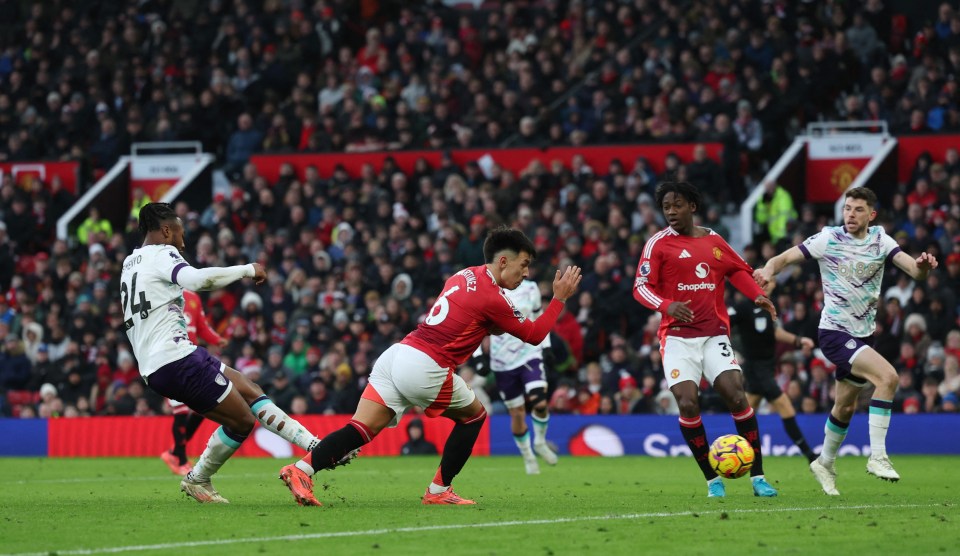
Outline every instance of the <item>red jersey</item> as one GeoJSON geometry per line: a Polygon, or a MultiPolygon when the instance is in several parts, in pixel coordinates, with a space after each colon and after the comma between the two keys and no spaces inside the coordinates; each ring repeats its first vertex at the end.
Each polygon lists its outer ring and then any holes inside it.
{"type": "Polygon", "coordinates": [[[729,319],[724,300],[724,281],[729,277],[734,286],[752,300],[764,294],[752,277],[752,268],[719,235],[709,230],[707,235],[700,237],[682,235],[669,227],[651,237],[645,244],[637,270],[633,294],[635,299],[645,306],[663,314],[658,334],[662,342],[665,336],[695,338],[729,334],[729,319]],[[670,303],[691,301],[689,307],[695,316],[690,323],[678,322],[666,312],[670,303]]]}
{"type": "Polygon", "coordinates": [[[198,345],[198,337],[203,340],[209,345],[217,345],[221,340],[221,336],[216,333],[210,326],[204,312],[202,302],[198,294],[188,290],[183,290],[184,304],[184,314],[187,325],[187,331],[189,339],[193,344],[198,345]]]}
{"type": "Polygon", "coordinates": [[[482,339],[496,329],[512,335],[530,344],[539,344],[550,331],[563,307],[563,303],[554,298],[539,318],[534,321],[529,319],[514,307],[485,265],[465,268],[447,280],[441,293],[421,324],[400,342],[425,352],[440,365],[446,367],[455,367],[465,362],[481,343],[482,339]]]}

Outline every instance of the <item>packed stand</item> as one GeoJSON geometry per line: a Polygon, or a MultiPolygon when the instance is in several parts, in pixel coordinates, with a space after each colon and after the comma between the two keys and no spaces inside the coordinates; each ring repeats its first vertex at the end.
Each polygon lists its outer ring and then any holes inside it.
{"type": "MultiPolygon", "coordinates": [[[[231,194],[199,212],[176,206],[188,227],[188,254],[201,266],[260,260],[272,273],[267,288],[245,284],[204,296],[208,315],[228,341],[223,359],[254,378],[290,413],[351,413],[375,357],[415,325],[450,272],[480,262],[483,233],[498,222],[520,227],[533,238],[540,253],[534,270],[544,278],[558,265],[578,263],[588,270],[579,298],[571,300],[554,333],[553,412],[676,413],[671,395],[662,388],[655,316],[631,300],[632,279],[643,242],[664,224],[650,196],[659,177],[643,159],[592,169],[577,159],[487,178],[474,163],[458,169],[448,157],[437,169],[423,163],[409,176],[390,165],[352,180],[343,170],[322,178],[312,169],[301,183],[287,167],[278,183],[267,183],[246,160],[254,152],[345,151],[496,146],[515,134],[514,146],[704,140],[723,143],[723,158],[713,163],[700,149],[691,162],[668,156],[666,170],[697,185],[714,201],[703,214],[704,224],[723,233],[722,207],[741,198],[742,172],[776,158],[795,129],[814,119],[886,119],[896,134],[958,129],[956,69],[960,56],[960,17],[946,3],[930,25],[899,28],[883,3],[870,0],[856,13],[836,3],[730,2],[602,2],[486,3],[483,10],[453,10],[436,3],[411,7],[389,4],[366,20],[353,2],[254,3],[213,1],[206,7],[184,2],[91,8],[6,5],[0,25],[0,136],[5,160],[78,159],[105,170],[137,140],[198,140],[225,163],[235,184],[231,194]],[[594,69],[600,69],[552,114],[544,110],[594,69]],[[664,19],[651,37],[641,35],[664,19]]],[[[121,330],[116,296],[119,261],[141,241],[133,224],[117,229],[94,213],[78,229],[79,252],[52,240],[52,224],[76,200],[54,181],[21,192],[6,174],[0,188],[0,345],[0,404],[5,415],[155,414],[167,410],[141,383],[121,330]]],[[[960,255],[956,249],[960,203],[960,161],[953,151],[918,162],[913,177],[884,209],[884,223],[910,253],[934,248],[944,266],[923,284],[902,283],[891,270],[880,319],[883,354],[902,370],[900,411],[955,410],[960,339],[956,318],[960,255]]],[[[780,361],[779,381],[801,412],[825,411],[832,403],[830,367],[815,353],[790,353],[780,361]]],[[[813,337],[822,298],[814,267],[808,267],[780,287],[776,299],[787,330],[813,337]]],[[[827,222],[807,206],[777,230],[781,246],[795,243],[827,222]]],[[[745,252],[754,267],[778,251],[770,241],[745,252]]]]}
{"type": "Polygon", "coordinates": [[[370,12],[366,4],[342,0],[282,3],[214,0],[208,4],[183,2],[80,5],[5,4],[0,33],[4,48],[0,60],[0,159],[81,159],[100,171],[109,167],[137,141],[195,140],[220,157],[232,175],[256,152],[327,152],[466,147],[569,145],[630,142],[711,140],[724,143],[723,182],[716,185],[735,202],[743,196],[742,175],[776,158],[790,139],[807,121],[885,119],[896,134],[960,130],[956,76],[960,62],[960,16],[945,2],[933,22],[907,21],[876,0],[857,3],[690,0],[487,2],[478,9],[453,9],[441,3],[382,2],[370,12]]]}
{"type": "MultiPolygon", "coordinates": [[[[325,180],[311,166],[301,182],[287,164],[272,185],[248,164],[232,191],[198,213],[179,202],[175,209],[185,223],[188,256],[199,266],[261,262],[268,270],[268,283],[258,288],[248,281],[202,296],[214,330],[229,340],[224,347],[208,346],[228,363],[261,384],[281,407],[293,413],[352,413],[375,358],[420,322],[446,278],[464,266],[481,264],[484,233],[502,223],[526,231],[539,252],[531,273],[547,296],[553,269],[576,263],[586,270],[580,293],[569,301],[555,329],[547,366],[552,386],[551,409],[554,413],[677,413],[672,395],[664,387],[656,331],[660,318],[632,300],[633,275],[645,240],[666,226],[644,180],[653,184],[663,177],[652,173],[643,160],[594,170],[575,157],[569,169],[564,163],[534,164],[518,176],[506,171],[485,178],[475,162],[459,168],[446,156],[436,169],[421,161],[412,175],[400,172],[389,158],[379,173],[370,164],[354,179],[341,168],[325,180]]],[[[142,384],[122,331],[117,284],[121,261],[141,241],[133,218],[127,230],[106,229],[92,217],[87,247],[72,252],[63,241],[34,256],[14,253],[6,225],[0,227],[0,268],[17,270],[0,276],[6,296],[0,299],[0,379],[6,415],[150,415],[168,411],[142,384]]],[[[957,364],[960,348],[956,292],[960,290],[960,230],[960,168],[955,150],[948,152],[944,163],[928,164],[922,156],[910,183],[881,210],[881,221],[907,252],[932,251],[944,264],[923,283],[913,284],[892,267],[885,274],[884,300],[878,319],[878,349],[902,372],[896,411],[955,411],[959,384],[957,364]]],[[[801,413],[827,411],[834,395],[832,369],[817,351],[781,348],[777,380],[801,413]]],[[[792,333],[815,338],[823,296],[815,264],[807,264],[783,282],[773,294],[784,327],[792,333]]],[[[829,220],[804,206],[799,217],[788,221],[789,245],[817,231],[829,220]]],[[[502,410],[489,379],[477,375],[468,364],[461,371],[493,411],[502,410]]],[[[744,257],[754,268],[779,250],[768,240],[744,248],[744,257]]],[[[724,235],[728,234],[714,206],[706,208],[701,223],[724,235]]],[[[704,410],[724,410],[709,390],[704,396],[704,410]]],[[[14,187],[8,180],[0,194],[14,187]]]]}

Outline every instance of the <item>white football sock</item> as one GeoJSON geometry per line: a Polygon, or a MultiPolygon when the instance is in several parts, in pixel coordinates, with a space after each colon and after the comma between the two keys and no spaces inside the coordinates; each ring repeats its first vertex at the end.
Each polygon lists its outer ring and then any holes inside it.
{"type": "Polygon", "coordinates": [[[297,421],[290,417],[267,397],[263,396],[251,406],[251,410],[262,426],[293,444],[310,453],[320,440],[311,433],[297,421]]]}
{"type": "Polygon", "coordinates": [[[240,446],[242,442],[228,436],[222,426],[215,430],[209,439],[206,447],[189,475],[195,480],[201,482],[208,481],[236,451],[240,446]]]}

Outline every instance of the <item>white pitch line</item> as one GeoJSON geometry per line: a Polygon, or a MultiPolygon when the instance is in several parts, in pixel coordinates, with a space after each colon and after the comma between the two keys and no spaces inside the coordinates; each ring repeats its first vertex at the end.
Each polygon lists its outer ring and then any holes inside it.
{"type": "Polygon", "coordinates": [[[581,522],[681,517],[694,515],[778,513],[820,511],[834,511],[868,509],[891,509],[941,507],[942,503],[935,504],[871,504],[840,506],[821,506],[778,508],[732,509],[711,509],[699,511],[637,513],[614,515],[587,516],[564,518],[439,525],[374,529],[263,537],[235,538],[142,545],[78,549],[51,549],[44,552],[0,554],[0,556],[46,556],[50,554],[72,555],[113,554],[128,552],[183,549],[231,544],[264,543],[287,541],[296,541],[402,533],[415,533],[469,528],[473,529],[536,525],[550,525],[581,522]]]}
{"type": "MultiPolygon", "coordinates": [[[[161,481],[179,481],[179,477],[172,474],[157,476],[120,476],[78,477],[59,479],[21,479],[10,481],[0,480],[0,486],[7,485],[68,484],[110,482],[117,483],[132,481],[146,482],[161,481]]],[[[424,469],[394,469],[387,472],[374,469],[352,469],[347,472],[350,476],[367,474],[381,476],[385,473],[394,474],[424,474],[424,469]]],[[[271,478],[271,473],[249,473],[237,474],[223,473],[215,475],[217,480],[229,480],[259,478],[271,478]]],[[[515,470],[517,466],[503,466],[499,467],[490,467],[475,471],[479,473],[501,473],[505,471],[515,470]]]]}

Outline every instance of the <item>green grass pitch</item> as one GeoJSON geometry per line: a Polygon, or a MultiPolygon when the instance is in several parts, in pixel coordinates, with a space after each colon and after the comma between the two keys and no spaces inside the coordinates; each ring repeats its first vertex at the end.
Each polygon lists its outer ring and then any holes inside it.
{"type": "Polygon", "coordinates": [[[9,458],[0,460],[0,554],[313,554],[480,554],[484,555],[625,554],[957,554],[960,550],[960,489],[953,481],[960,456],[895,456],[892,460],[904,479],[892,485],[865,474],[865,459],[849,457],[838,460],[840,497],[824,496],[801,458],[764,458],[768,478],[781,492],[775,499],[754,498],[748,478],[728,481],[726,499],[709,499],[700,473],[691,458],[562,458],[558,467],[543,466],[541,476],[525,476],[520,457],[481,457],[472,459],[455,482],[457,492],[478,502],[472,507],[422,506],[419,499],[438,465],[437,457],[387,458],[361,457],[348,467],[318,474],[316,491],[323,508],[298,508],[276,475],[284,460],[238,459],[229,462],[215,479],[215,487],[232,502],[228,505],[201,505],[179,493],[178,478],[170,474],[159,459],[51,459],[9,458]]]}

